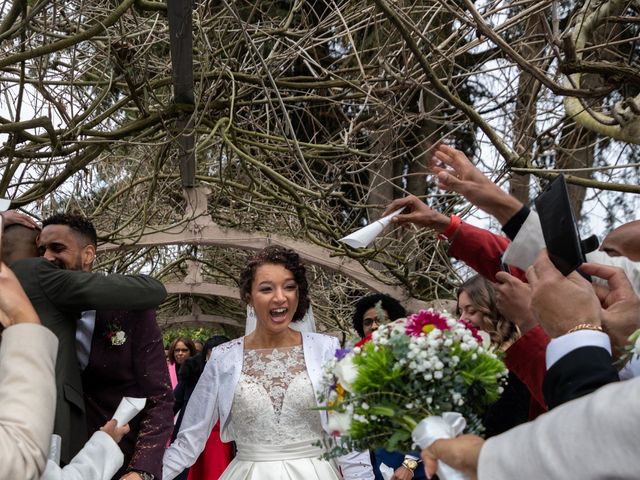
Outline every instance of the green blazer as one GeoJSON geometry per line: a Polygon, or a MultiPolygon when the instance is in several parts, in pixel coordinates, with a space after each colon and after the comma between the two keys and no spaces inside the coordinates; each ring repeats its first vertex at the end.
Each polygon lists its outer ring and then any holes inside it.
{"type": "Polygon", "coordinates": [[[140,310],[154,308],[166,298],[166,290],[160,282],[146,275],[109,275],[61,269],[44,258],[30,258],[14,262],[11,266],[37,312],[43,325],[47,327],[58,337],[59,343],[55,370],[56,374],[57,403],[55,417],[54,432],[62,437],[61,462],[68,463],[88,439],[80,368],[76,354],[76,323],[82,311],[116,309],[140,310]]]}

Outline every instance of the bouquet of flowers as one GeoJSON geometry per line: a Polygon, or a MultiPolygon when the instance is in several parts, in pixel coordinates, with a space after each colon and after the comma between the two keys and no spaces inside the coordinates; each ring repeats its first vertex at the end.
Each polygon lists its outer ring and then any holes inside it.
{"type": "Polygon", "coordinates": [[[489,345],[488,336],[483,340],[482,334],[469,323],[431,310],[426,310],[390,324],[382,325],[362,347],[351,350],[338,350],[334,359],[325,364],[325,398],[332,437],[325,441],[326,457],[334,457],[352,450],[384,448],[390,451],[412,451],[414,442],[412,434],[422,419],[435,416],[451,417],[450,412],[459,412],[454,417],[456,436],[465,426],[468,433],[482,433],[481,417],[487,406],[498,399],[508,373],[502,361],[489,345]]]}

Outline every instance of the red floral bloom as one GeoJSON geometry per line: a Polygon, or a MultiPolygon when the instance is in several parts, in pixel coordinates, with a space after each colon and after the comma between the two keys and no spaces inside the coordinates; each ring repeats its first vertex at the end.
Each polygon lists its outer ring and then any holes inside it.
{"type": "Polygon", "coordinates": [[[371,340],[373,332],[371,332],[368,334],[356,343],[354,347],[363,347],[364,345],[365,344],[371,340]]]}
{"type": "Polygon", "coordinates": [[[449,330],[447,323],[447,318],[439,314],[439,313],[426,310],[422,310],[408,317],[405,329],[405,334],[413,336],[418,336],[425,335],[435,329],[441,330],[442,331],[449,330]]]}
{"type": "Polygon", "coordinates": [[[459,323],[463,324],[471,333],[474,338],[478,341],[478,343],[482,345],[483,341],[482,337],[479,335],[478,330],[470,321],[463,319],[459,319],[459,323]]]}

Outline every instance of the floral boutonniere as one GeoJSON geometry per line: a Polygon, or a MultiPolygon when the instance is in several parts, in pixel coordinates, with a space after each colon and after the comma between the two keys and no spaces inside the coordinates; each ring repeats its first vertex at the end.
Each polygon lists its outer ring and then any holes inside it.
{"type": "Polygon", "coordinates": [[[127,338],[125,333],[122,329],[119,323],[111,323],[111,322],[107,324],[107,330],[105,334],[106,337],[110,342],[112,346],[121,346],[126,342],[127,338]]]}

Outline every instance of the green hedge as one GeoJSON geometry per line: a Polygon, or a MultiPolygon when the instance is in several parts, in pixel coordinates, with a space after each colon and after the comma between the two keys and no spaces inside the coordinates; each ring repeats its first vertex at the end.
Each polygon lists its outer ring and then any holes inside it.
{"type": "Polygon", "coordinates": [[[168,348],[175,339],[179,337],[185,337],[190,338],[195,341],[199,340],[203,342],[213,335],[226,335],[223,329],[219,327],[194,327],[178,326],[176,327],[171,327],[163,332],[163,340],[165,348],[168,348]]]}

